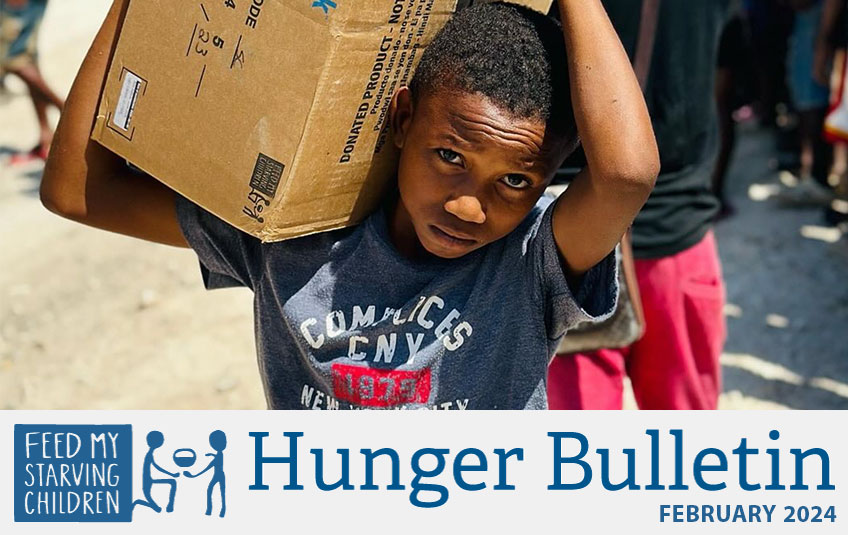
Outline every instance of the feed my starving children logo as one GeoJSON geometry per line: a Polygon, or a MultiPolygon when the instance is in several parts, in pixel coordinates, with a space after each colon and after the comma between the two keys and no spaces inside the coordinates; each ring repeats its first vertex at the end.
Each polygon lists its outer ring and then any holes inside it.
{"type": "MultiPolygon", "coordinates": [[[[128,425],[64,425],[18,424],[14,426],[14,521],[19,522],[128,522],[169,516],[203,518],[204,511],[216,525],[226,514],[225,461],[253,478],[248,487],[236,486],[236,490],[268,492],[273,485],[284,491],[307,492],[361,491],[367,500],[378,490],[400,497],[412,507],[431,509],[445,506],[452,496],[477,492],[480,497],[511,492],[536,500],[545,491],[557,505],[567,493],[593,501],[598,491],[631,497],[616,502],[630,512],[605,521],[632,524],[633,519],[663,523],[837,523],[845,492],[838,493],[835,475],[843,474],[843,438],[833,426],[810,427],[804,434],[760,427],[722,437],[709,424],[713,420],[703,417],[702,431],[687,439],[683,428],[666,429],[631,426],[627,432],[549,431],[533,436],[539,429],[521,421],[525,416],[505,414],[508,425],[488,419],[508,431],[486,438],[440,425],[433,436],[443,447],[419,444],[416,434],[398,433],[394,426],[383,436],[357,451],[334,443],[325,433],[307,437],[304,431],[230,433],[231,445],[225,432],[211,427],[185,438],[183,429],[163,433],[154,428],[128,425]],[[831,452],[841,456],[831,462],[831,452]],[[527,443],[516,443],[515,435],[527,443]]],[[[366,413],[363,418],[393,418],[393,413],[366,413]]],[[[583,520],[598,523],[590,506],[583,520]]]]}
{"type": "Polygon", "coordinates": [[[131,522],[134,511],[148,509],[158,513],[173,513],[178,489],[186,479],[202,478],[207,480],[205,514],[224,517],[226,513],[224,462],[224,451],[227,445],[227,435],[221,430],[212,431],[202,448],[210,451],[200,458],[195,450],[188,447],[166,448],[164,434],[154,429],[146,434],[144,451],[132,456],[132,425],[14,425],[14,522],[131,522]],[[133,461],[141,468],[141,493],[133,497],[133,461]],[[170,450],[170,461],[166,460],[170,450]]]}

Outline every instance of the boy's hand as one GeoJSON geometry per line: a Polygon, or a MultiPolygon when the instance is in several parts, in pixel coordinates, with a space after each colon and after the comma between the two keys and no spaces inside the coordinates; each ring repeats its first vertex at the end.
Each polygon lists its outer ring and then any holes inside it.
{"type": "Polygon", "coordinates": [[[187,246],[177,222],[174,192],[148,176],[130,171],[123,160],[90,139],[100,95],[128,0],[115,0],[82,65],[69,95],[52,144],[41,185],[41,198],[44,205],[54,213],[96,227],[152,241],[178,246],[187,246]]]}
{"type": "Polygon", "coordinates": [[[576,122],[588,163],[557,202],[553,222],[555,240],[571,277],[578,277],[590,269],[611,252],[622,237],[651,192],[659,170],[658,151],[646,105],[629,60],[599,0],[558,0],[568,56],[572,101],[576,122]]]}

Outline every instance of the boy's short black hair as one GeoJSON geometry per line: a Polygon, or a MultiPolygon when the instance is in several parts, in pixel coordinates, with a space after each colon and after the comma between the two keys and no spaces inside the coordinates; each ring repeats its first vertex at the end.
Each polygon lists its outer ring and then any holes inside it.
{"type": "Polygon", "coordinates": [[[458,11],[427,47],[410,83],[410,87],[414,100],[439,90],[456,90],[484,95],[500,107],[518,117],[543,120],[553,132],[567,140],[576,139],[576,128],[571,104],[566,53],[563,34],[559,23],[553,19],[525,7],[500,2],[475,5],[458,11]]]}

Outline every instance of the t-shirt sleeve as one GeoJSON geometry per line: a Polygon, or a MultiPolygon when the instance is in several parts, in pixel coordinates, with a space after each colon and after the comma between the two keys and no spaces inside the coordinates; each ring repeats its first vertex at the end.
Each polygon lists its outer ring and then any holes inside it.
{"type": "Polygon", "coordinates": [[[617,306],[618,290],[617,256],[619,249],[615,250],[584,274],[578,288],[573,293],[566,280],[563,263],[554,238],[552,223],[553,210],[556,204],[555,200],[546,207],[537,225],[530,245],[539,297],[544,304],[546,328],[550,339],[560,338],[569,329],[582,322],[599,322],[609,317],[617,306]]]}
{"type": "Polygon", "coordinates": [[[183,197],[177,194],[176,207],[178,220],[183,234],[189,245],[197,254],[205,287],[209,289],[243,286],[254,289],[262,275],[263,251],[261,241],[232,226],[183,197]]]}

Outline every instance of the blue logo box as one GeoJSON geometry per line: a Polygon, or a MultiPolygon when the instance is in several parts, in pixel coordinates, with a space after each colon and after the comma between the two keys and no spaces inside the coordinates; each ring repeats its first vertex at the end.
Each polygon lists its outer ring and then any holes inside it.
{"type": "Polygon", "coordinates": [[[129,522],[131,518],[132,492],[132,425],[14,425],[14,522],[129,522]]]}

